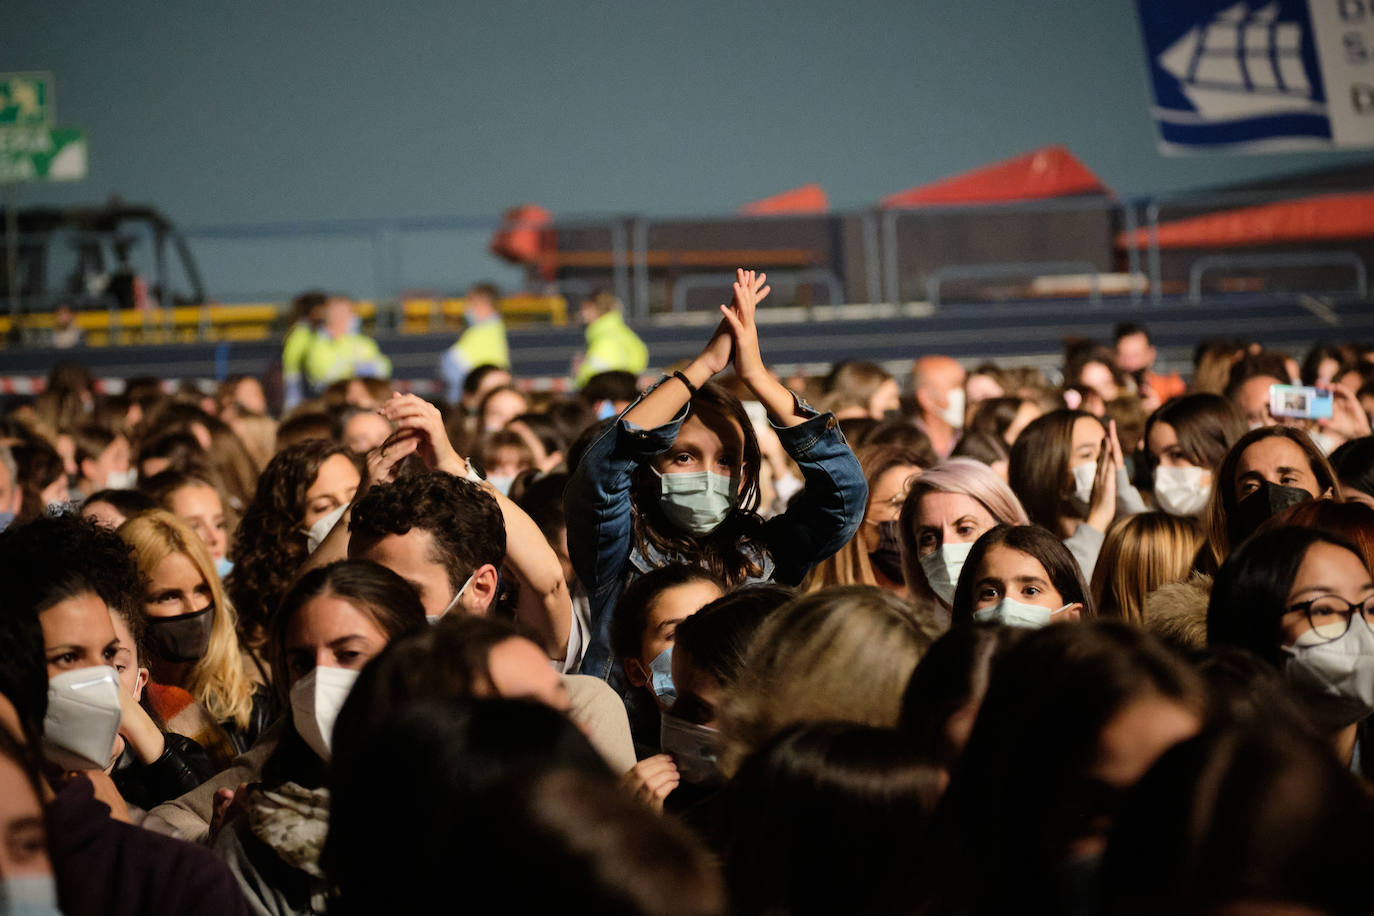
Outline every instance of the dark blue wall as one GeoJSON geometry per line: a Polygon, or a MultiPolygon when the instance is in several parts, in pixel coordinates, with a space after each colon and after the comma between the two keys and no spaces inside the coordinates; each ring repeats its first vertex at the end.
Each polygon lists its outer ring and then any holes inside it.
{"type": "MultiPolygon", "coordinates": [[[[154,202],[183,224],[442,214],[489,215],[527,199],[563,213],[605,211],[685,214],[728,210],[746,200],[808,181],[822,181],[838,207],[865,205],[883,194],[1041,145],[1063,142],[1123,194],[1156,192],[1339,163],[1350,156],[1329,154],[1173,159],[1158,156],[1148,110],[1142,43],[1130,0],[936,2],[929,0],[654,2],[650,0],[457,2],[450,0],[192,3],[8,0],[2,68],[54,70],[60,122],[89,131],[92,171],[83,183],[26,189],[24,201],[92,202],[118,191],[127,200],[154,202]]],[[[446,264],[447,241],[407,256],[406,280],[426,282],[484,268],[469,259],[446,264]]],[[[253,258],[209,253],[211,287],[249,290],[253,258]]],[[[300,273],[338,268],[345,286],[367,249],[342,247],[300,273]]]]}

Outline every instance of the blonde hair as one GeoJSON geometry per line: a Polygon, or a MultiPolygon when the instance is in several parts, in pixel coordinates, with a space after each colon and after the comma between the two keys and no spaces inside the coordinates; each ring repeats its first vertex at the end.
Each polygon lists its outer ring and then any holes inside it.
{"type": "Polygon", "coordinates": [[[169,556],[179,552],[189,558],[210,589],[213,605],[211,634],[205,655],[193,666],[184,687],[216,721],[232,720],[241,729],[249,728],[255,687],[244,671],[238,638],[236,615],[215,572],[213,561],[201,538],[176,515],[157,508],[140,514],[123,523],[118,532],[132,549],[141,577],[146,584],[159,564],[169,556]]]}
{"type": "Polygon", "coordinates": [[[898,720],[902,696],[921,653],[928,643],[911,610],[901,600],[879,588],[868,586],[841,586],[799,597],[767,617],[750,642],[741,676],[725,691],[720,718],[720,765],[725,775],[733,775],[745,758],[783,728],[799,722],[839,721],[894,728],[898,720]]]}
{"type": "Polygon", "coordinates": [[[1204,540],[1202,529],[1195,519],[1175,516],[1159,512],[1136,514],[1119,520],[1109,527],[1093,573],[1090,590],[1099,617],[1119,619],[1136,626],[1145,626],[1145,605],[1147,596],[1163,586],[1184,581],[1188,578],[1195,557],[1204,540]]]}

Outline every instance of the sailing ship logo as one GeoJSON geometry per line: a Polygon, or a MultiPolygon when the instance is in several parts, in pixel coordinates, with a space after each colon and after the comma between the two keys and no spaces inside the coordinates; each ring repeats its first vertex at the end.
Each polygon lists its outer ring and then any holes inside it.
{"type": "Polygon", "coordinates": [[[1331,128],[1307,0],[1224,0],[1218,3],[1195,0],[1137,0],[1149,55],[1156,104],[1153,109],[1165,147],[1207,147],[1239,144],[1322,143],[1330,141],[1331,128]]]}
{"type": "Polygon", "coordinates": [[[1301,52],[1304,23],[1279,20],[1277,2],[1251,12],[1242,1],[1222,11],[1208,22],[1196,26],[1158,56],[1159,66],[1178,80],[1181,89],[1198,115],[1210,121],[1299,113],[1323,114],[1326,106],[1313,98],[1313,84],[1308,78],[1301,52]]]}

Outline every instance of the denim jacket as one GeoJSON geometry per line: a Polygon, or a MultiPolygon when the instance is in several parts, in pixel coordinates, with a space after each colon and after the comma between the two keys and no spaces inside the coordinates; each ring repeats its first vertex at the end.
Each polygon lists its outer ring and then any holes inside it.
{"type": "MultiPolygon", "coordinates": [[[[591,643],[582,664],[581,672],[605,678],[613,663],[609,637],[612,612],[623,586],[642,573],[671,562],[690,562],[690,558],[642,556],[633,546],[630,492],[634,470],[671,447],[688,415],[689,404],[674,418],[656,429],[643,429],[621,418],[608,427],[588,449],[571,478],[564,497],[570,559],[590,599],[591,643]]],[[[831,413],[821,414],[797,397],[798,412],[810,418],[795,427],[774,427],[785,450],[799,467],[806,485],[782,514],[766,521],[754,544],[767,581],[797,586],[814,565],[835,553],[853,536],[864,516],[868,488],[861,468],[831,413]]]]}

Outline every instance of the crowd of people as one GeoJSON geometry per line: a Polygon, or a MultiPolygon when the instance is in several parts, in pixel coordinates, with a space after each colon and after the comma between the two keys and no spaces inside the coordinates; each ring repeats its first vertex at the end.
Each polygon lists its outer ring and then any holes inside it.
{"type": "Polygon", "coordinates": [[[1339,341],[1288,354],[1234,339],[1199,342],[1190,378],[1157,372],[1148,329],[1122,324],[1111,341],[1066,341],[1062,374],[920,354],[903,379],[870,362],[839,361],[824,378],[778,377],[755,322],[767,279],[744,269],[699,355],[646,384],[616,360],[643,362],[610,299],[584,305],[594,359],[572,395],[529,392],[513,377],[503,330],[500,360],[483,361],[500,316],[476,307],[477,336],[442,357],[448,398],[393,392],[380,357],[353,339],[346,299],[302,296],[300,336],[285,342],[290,406],[271,405],[258,377],[227,378],[212,391],[148,377],[104,395],[78,365],[55,368],[43,393],[8,402],[0,433],[0,914],[281,914],[564,910],[618,914],[833,913],[1370,914],[1374,903],[1359,843],[1374,832],[1374,345],[1339,341]],[[1274,391],[1305,385],[1329,395],[1330,415],[1300,416],[1274,391]],[[341,378],[302,370],[312,353],[354,367],[341,378]]]}

